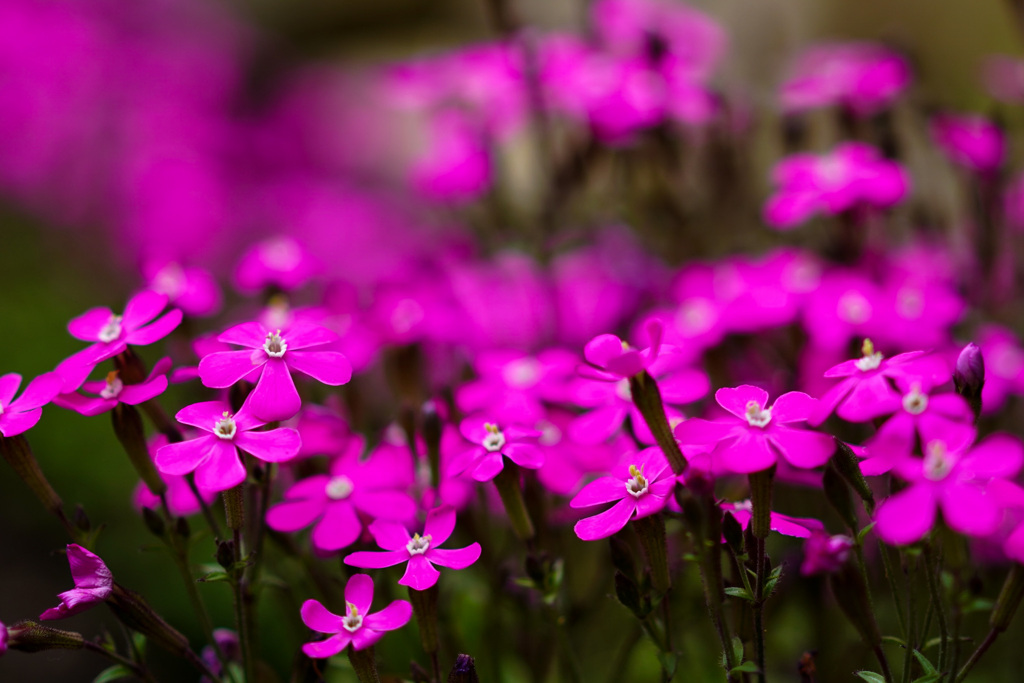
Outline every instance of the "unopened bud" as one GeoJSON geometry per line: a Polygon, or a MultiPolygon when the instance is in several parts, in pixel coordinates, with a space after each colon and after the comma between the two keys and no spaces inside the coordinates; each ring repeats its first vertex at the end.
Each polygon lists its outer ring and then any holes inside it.
{"type": "Polygon", "coordinates": [[[7,627],[0,623],[0,655],[8,648],[25,652],[37,652],[55,649],[81,649],[84,645],[84,637],[78,633],[44,626],[34,621],[26,620],[7,627]]]}
{"type": "Polygon", "coordinates": [[[965,346],[958,357],[953,377],[956,392],[966,399],[971,407],[976,419],[980,416],[982,404],[982,391],[985,380],[985,367],[982,349],[972,342],[965,346]]]}
{"type": "Polygon", "coordinates": [[[479,683],[479,678],[476,672],[474,660],[471,656],[464,654],[459,654],[455,664],[451,670],[448,679],[448,683],[479,683]]]}
{"type": "Polygon", "coordinates": [[[616,571],[614,578],[614,583],[616,595],[619,601],[628,609],[640,618],[646,617],[646,610],[644,609],[642,597],[638,586],[634,580],[620,572],[616,571]]]}
{"type": "Polygon", "coordinates": [[[216,554],[216,560],[225,570],[229,570],[234,563],[234,554],[233,541],[229,540],[225,540],[218,543],[216,554]]]}
{"type": "Polygon", "coordinates": [[[165,534],[166,530],[166,526],[162,517],[152,509],[147,507],[142,507],[142,514],[144,522],[148,530],[157,537],[162,538],[165,534]]]}
{"type": "Polygon", "coordinates": [[[637,575],[636,563],[632,549],[629,544],[622,539],[617,533],[608,538],[610,547],[612,564],[615,569],[631,579],[635,579],[637,575]]]}
{"type": "Polygon", "coordinates": [[[823,487],[826,498],[846,525],[853,530],[857,530],[858,522],[852,494],[850,488],[845,480],[832,463],[827,463],[823,477],[823,487]]]}
{"type": "Polygon", "coordinates": [[[73,516],[73,522],[76,528],[84,533],[88,533],[91,529],[91,522],[82,505],[77,504],[73,516]]]}
{"type": "Polygon", "coordinates": [[[841,475],[864,502],[869,514],[874,508],[874,501],[873,494],[860,468],[859,460],[849,445],[839,439],[835,439],[836,449],[832,457],[831,462],[837,472],[841,475]]]}
{"type": "Polygon", "coordinates": [[[723,517],[722,522],[722,533],[728,546],[737,555],[743,554],[743,527],[731,512],[726,512],[723,517]]]}
{"type": "Polygon", "coordinates": [[[804,560],[801,566],[800,573],[804,576],[823,573],[828,574],[838,571],[846,562],[854,545],[853,539],[847,536],[841,535],[831,536],[823,532],[813,533],[806,541],[804,548],[804,560]]]}

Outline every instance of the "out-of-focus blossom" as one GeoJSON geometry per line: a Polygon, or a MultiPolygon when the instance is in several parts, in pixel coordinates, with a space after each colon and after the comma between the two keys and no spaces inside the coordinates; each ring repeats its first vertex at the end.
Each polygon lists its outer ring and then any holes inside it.
{"type": "MultiPolygon", "coordinates": [[[[186,477],[160,473],[160,476],[167,486],[164,498],[171,513],[176,516],[188,516],[198,513],[201,509],[201,503],[196,497],[186,477]]],[[[162,503],[162,498],[151,492],[145,482],[140,481],[133,494],[133,505],[138,511],[142,508],[159,509],[162,503]]],[[[148,448],[150,455],[154,460],[159,449],[170,442],[164,434],[156,434],[148,441],[148,448]]],[[[218,491],[207,489],[200,489],[196,486],[204,502],[209,503],[216,498],[218,491]]]]}
{"type": "Polygon", "coordinates": [[[1006,149],[1005,137],[999,126],[981,115],[965,115],[944,114],[934,117],[930,124],[930,129],[933,140],[953,162],[970,170],[983,175],[991,175],[1002,166],[1006,149]]]}
{"type": "Polygon", "coordinates": [[[75,615],[88,609],[95,604],[106,600],[113,590],[113,579],[110,571],[102,560],[97,555],[77,544],[67,544],[67,556],[75,588],[59,594],[62,604],[47,610],[40,615],[40,620],[50,620],[61,619],[75,615]]]}
{"type": "Polygon", "coordinates": [[[612,470],[610,475],[596,479],[585,486],[570,502],[572,508],[584,508],[614,502],[612,507],[597,515],[580,520],[574,527],[577,536],[583,540],[596,540],[608,537],[621,530],[631,519],[644,517],[657,513],[668,504],[668,497],[677,482],[661,449],[653,446],[638,453],[628,453],[612,470]]]}
{"type": "Polygon", "coordinates": [[[453,476],[466,472],[476,481],[490,481],[503,470],[505,457],[522,467],[529,469],[537,469],[543,465],[544,455],[535,443],[541,435],[539,431],[514,424],[500,424],[479,416],[469,416],[461,422],[459,428],[464,438],[475,445],[471,448],[464,450],[449,461],[446,475],[453,476]]]}
{"type": "Polygon", "coordinates": [[[433,115],[428,124],[429,131],[427,147],[423,154],[413,162],[411,170],[411,184],[423,195],[434,200],[458,203],[477,198],[489,189],[493,181],[492,159],[486,136],[459,110],[446,110],[433,115]]]}
{"type": "Polygon", "coordinates": [[[852,538],[844,535],[830,535],[822,530],[811,535],[804,544],[804,557],[800,570],[801,575],[827,574],[836,572],[849,558],[855,544],[852,538]]]}
{"type": "Polygon", "coordinates": [[[308,375],[325,384],[336,386],[347,383],[351,377],[351,367],[345,355],[335,351],[307,350],[334,342],[337,337],[335,333],[319,325],[297,321],[284,329],[270,330],[255,321],[234,326],[217,337],[218,341],[246,347],[251,350],[212,353],[200,360],[199,375],[205,385],[214,388],[227,388],[252,373],[255,368],[262,366],[259,382],[248,399],[254,416],[267,421],[285,420],[297,414],[302,404],[291,375],[292,370],[308,375]]]}
{"type": "Polygon", "coordinates": [[[182,310],[184,314],[199,317],[209,316],[218,312],[222,305],[222,296],[219,286],[209,270],[193,266],[184,266],[176,261],[149,259],[142,267],[142,272],[147,288],[167,296],[170,303],[182,310]]]}
{"type": "Polygon", "coordinates": [[[320,272],[321,267],[314,255],[295,238],[288,236],[277,236],[255,244],[241,257],[234,274],[235,285],[244,293],[255,293],[270,287],[286,291],[291,291],[299,288],[320,272]]]}
{"type": "Polygon", "coordinates": [[[15,372],[0,376],[0,433],[5,437],[12,437],[22,433],[33,427],[41,419],[42,407],[55,398],[63,384],[61,377],[53,372],[41,374],[32,380],[18,398],[14,399],[23,377],[15,372]]]}
{"type": "Polygon", "coordinates": [[[876,148],[861,142],[848,142],[840,145],[830,153],[823,155],[804,153],[795,154],[779,162],[772,170],[772,181],[778,188],[764,207],[764,220],[774,228],[781,230],[793,229],[817,213],[834,215],[863,205],[881,209],[890,207],[898,203],[907,195],[910,184],[909,174],[897,163],[883,158],[876,148]]]}
{"type": "Polygon", "coordinates": [[[544,417],[543,401],[557,402],[565,397],[566,383],[574,374],[578,361],[577,355],[562,349],[548,349],[535,355],[514,351],[482,351],[476,355],[473,364],[480,377],[464,384],[456,391],[456,403],[464,413],[485,412],[503,421],[522,421],[529,424],[544,417]]]}
{"type": "Polygon", "coordinates": [[[171,366],[171,358],[163,358],[155,364],[150,374],[142,383],[125,385],[120,378],[118,371],[110,371],[105,380],[94,382],[86,382],[79,388],[91,396],[73,392],[61,394],[54,398],[54,404],[88,416],[97,415],[114,409],[118,403],[137,405],[162,394],[168,386],[167,374],[171,366]]]}
{"type": "Polygon", "coordinates": [[[238,448],[265,462],[283,462],[295,457],[301,443],[299,435],[294,429],[284,427],[263,431],[254,431],[265,424],[252,414],[248,401],[233,415],[227,403],[220,401],[209,401],[192,404],[180,410],[175,417],[178,422],[208,433],[193,439],[163,446],[157,452],[156,465],[163,474],[184,475],[194,471],[196,485],[203,489],[222,491],[242,483],[246,476],[246,470],[240,459],[238,448]]]}
{"type": "Polygon", "coordinates": [[[586,344],[584,351],[584,357],[587,364],[580,366],[580,374],[588,378],[611,382],[627,379],[645,370],[656,361],[662,349],[663,325],[658,319],[651,319],[645,327],[648,345],[642,349],[635,348],[615,335],[609,334],[599,335],[586,344]]]}
{"type": "Polygon", "coordinates": [[[806,421],[815,408],[816,400],[800,392],[788,392],[778,397],[772,406],[767,406],[768,394],[762,389],[747,384],[734,388],[720,388],[715,395],[717,403],[733,416],[720,422],[693,418],[680,423],[674,430],[676,438],[683,444],[702,445],[715,445],[710,458],[719,461],[733,473],[752,473],[767,469],[776,463],[780,455],[791,464],[800,468],[812,468],[824,464],[836,448],[830,435],[793,428],[791,424],[806,421]]]}
{"type": "Polygon", "coordinates": [[[274,531],[294,532],[316,523],[312,535],[313,546],[323,551],[332,552],[353,544],[364,528],[359,513],[372,518],[404,522],[415,516],[416,504],[405,491],[413,481],[412,463],[407,449],[379,449],[364,460],[360,459],[366,442],[362,437],[353,437],[343,453],[332,461],[329,474],[319,474],[303,479],[286,491],[283,501],[271,507],[267,513],[266,522],[274,531]]]}
{"type": "MultiPolygon", "coordinates": [[[[771,511],[770,516],[770,529],[784,535],[800,538],[810,538],[814,533],[824,531],[824,526],[821,521],[813,518],[799,518],[771,511]]],[[[731,514],[745,530],[751,521],[753,513],[752,502],[748,500],[732,502],[723,502],[719,504],[721,509],[731,514]]]]}
{"type": "Polygon", "coordinates": [[[354,650],[362,650],[372,646],[381,639],[386,631],[398,629],[408,623],[412,615],[412,605],[406,600],[395,600],[378,613],[369,613],[372,602],[374,589],[371,577],[365,574],[356,574],[349,579],[345,589],[346,614],[340,616],[332,613],[316,600],[306,600],[301,609],[301,616],[304,624],[315,631],[333,635],[325,640],[307,643],[302,646],[303,653],[312,658],[327,658],[337,654],[351,645],[354,650]]]}
{"type": "Polygon", "coordinates": [[[987,415],[995,413],[1003,407],[1009,395],[1024,395],[1024,352],[1016,335],[1006,328],[990,324],[982,327],[978,333],[978,343],[984,355],[985,378],[982,393],[982,412],[987,415]]]}
{"type": "Polygon", "coordinates": [[[381,568],[407,562],[406,571],[398,583],[420,591],[426,590],[435,585],[440,575],[434,564],[456,570],[467,568],[479,559],[481,550],[479,543],[473,543],[462,549],[442,549],[438,547],[449,538],[454,529],[456,518],[455,509],[449,506],[441,506],[430,511],[427,515],[423,535],[417,534],[411,536],[402,524],[380,520],[372,522],[368,529],[384,552],[355,552],[345,557],[344,564],[362,568],[381,568]]]}
{"type": "Polygon", "coordinates": [[[1024,464],[1024,448],[1018,438],[1005,434],[994,434],[972,448],[950,449],[942,439],[925,443],[923,460],[909,456],[896,463],[894,470],[911,485],[885,501],[876,512],[876,530],[882,540],[892,544],[909,544],[921,539],[932,527],[937,509],[941,507],[944,521],[952,530],[971,536],[984,536],[994,531],[1000,520],[1000,509],[994,496],[986,495],[986,488],[992,479],[1012,479],[1024,464]]]}
{"type": "Polygon", "coordinates": [[[886,107],[907,88],[911,79],[910,67],[906,60],[895,52],[880,45],[868,43],[840,43],[812,47],[799,56],[789,77],[782,87],[781,97],[783,108],[789,114],[826,106],[842,106],[859,116],[868,116],[886,107]]]}
{"type": "Polygon", "coordinates": [[[181,309],[174,309],[157,318],[168,304],[167,295],[144,289],[129,300],[123,314],[119,315],[104,307],[91,309],[68,323],[69,334],[81,340],[95,342],[90,346],[74,354],[58,364],[56,371],[64,381],[63,392],[69,392],[79,388],[96,365],[125,351],[129,345],[143,346],[151,344],[167,336],[180,324],[183,316],[181,309]]]}
{"type": "Polygon", "coordinates": [[[904,347],[909,343],[920,348],[938,347],[949,342],[950,330],[963,314],[966,306],[953,285],[927,276],[900,277],[892,274],[885,282],[880,293],[879,305],[872,326],[875,339],[888,347],[904,347]]]}
{"type": "Polygon", "coordinates": [[[843,349],[852,338],[871,336],[878,327],[886,307],[882,292],[878,286],[858,271],[831,269],[824,274],[818,288],[809,296],[803,311],[804,326],[816,347],[828,349],[843,349]]]}
{"type": "Polygon", "coordinates": [[[1024,102],[1024,61],[1019,58],[1005,55],[996,55],[988,58],[983,66],[983,80],[989,92],[993,97],[1002,101],[1017,104],[1024,102]]]}

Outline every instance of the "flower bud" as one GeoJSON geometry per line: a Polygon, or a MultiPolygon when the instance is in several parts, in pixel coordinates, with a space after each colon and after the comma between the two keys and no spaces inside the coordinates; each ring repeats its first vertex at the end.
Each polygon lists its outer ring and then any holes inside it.
{"type": "Polygon", "coordinates": [[[161,516],[149,507],[142,507],[142,514],[144,522],[148,530],[157,537],[161,538],[165,535],[166,529],[165,523],[161,516]]]}
{"type": "Polygon", "coordinates": [[[874,508],[874,501],[873,494],[860,469],[859,460],[849,445],[839,439],[835,439],[837,449],[833,455],[831,461],[836,470],[847,482],[864,502],[869,514],[874,508]]]}
{"type": "Polygon", "coordinates": [[[743,554],[743,527],[730,512],[726,512],[723,517],[722,522],[722,533],[729,548],[737,555],[743,554]]]}
{"type": "Polygon", "coordinates": [[[831,536],[822,532],[815,532],[807,540],[804,547],[804,559],[800,571],[804,576],[822,573],[830,574],[839,570],[846,562],[855,543],[850,537],[842,535],[831,536]]]}
{"type": "Polygon", "coordinates": [[[459,654],[455,664],[449,674],[448,683],[479,683],[479,678],[476,672],[474,660],[471,656],[464,654],[459,654]]]}
{"type": "Polygon", "coordinates": [[[34,621],[25,620],[6,628],[0,623],[0,655],[8,648],[25,652],[37,652],[54,649],[81,649],[84,645],[84,637],[78,633],[44,626],[34,621]]]}
{"type": "Polygon", "coordinates": [[[971,407],[977,420],[981,412],[981,399],[985,378],[985,367],[983,355],[981,349],[973,342],[966,345],[961,352],[956,362],[955,372],[953,376],[956,392],[966,399],[971,407]]]}
{"type": "Polygon", "coordinates": [[[682,474],[688,466],[688,462],[682,452],[667,419],[660,390],[656,381],[647,371],[643,371],[629,378],[629,384],[633,402],[645,421],[657,443],[664,453],[676,475],[682,474]]]}

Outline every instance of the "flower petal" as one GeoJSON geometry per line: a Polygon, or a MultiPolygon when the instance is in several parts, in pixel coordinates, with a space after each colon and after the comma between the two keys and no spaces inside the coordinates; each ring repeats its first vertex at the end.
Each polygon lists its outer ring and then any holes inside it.
{"type": "Polygon", "coordinates": [[[768,445],[768,441],[764,434],[752,435],[749,431],[737,432],[737,437],[724,440],[718,444],[712,453],[711,457],[733,473],[744,474],[761,471],[767,469],[776,463],[777,459],[775,454],[768,445]]]}
{"type": "Polygon", "coordinates": [[[198,368],[199,376],[204,386],[211,388],[226,388],[232,386],[263,363],[252,363],[252,353],[248,351],[223,351],[209,354],[201,359],[198,368]]]}
{"type": "Polygon", "coordinates": [[[576,523],[574,530],[579,538],[583,540],[597,540],[606,538],[621,530],[628,522],[635,510],[635,500],[630,498],[621,500],[608,510],[595,516],[583,519],[576,523]]]}
{"type": "Polygon", "coordinates": [[[343,629],[335,635],[325,640],[302,644],[302,649],[303,653],[312,658],[329,658],[339,653],[347,647],[352,640],[352,634],[343,629]]]}
{"type": "Polygon", "coordinates": [[[73,580],[76,588],[107,590],[108,594],[112,589],[113,581],[112,574],[101,558],[90,551],[76,544],[67,544],[67,556],[73,580]]]}
{"type": "Polygon", "coordinates": [[[403,600],[395,600],[386,607],[378,612],[365,616],[363,623],[364,627],[377,631],[384,631],[395,630],[404,626],[409,622],[412,616],[412,608],[410,602],[403,600]]]}
{"type": "Polygon", "coordinates": [[[404,549],[399,550],[379,552],[361,551],[352,553],[343,558],[346,565],[362,568],[370,568],[375,569],[389,567],[402,563],[410,559],[409,552],[404,549]]]}
{"type": "Polygon", "coordinates": [[[62,378],[56,372],[46,372],[34,378],[15,401],[1,404],[9,408],[24,411],[42,407],[51,401],[61,391],[63,384],[62,378]]]}
{"type": "Polygon", "coordinates": [[[263,325],[258,322],[246,322],[234,326],[226,330],[217,337],[217,341],[242,346],[253,349],[258,349],[263,347],[266,341],[266,337],[269,331],[263,325]]]}
{"type": "Polygon", "coordinates": [[[195,439],[166,445],[158,449],[154,462],[161,473],[173,475],[184,475],[193,471],[210,456],[212,449],[215,445],[216,436],[203,436],[195,439]]]}
{"type": "Polygon", "coordinates": [[[913,485],[885,501],[876,512],[877,530],[880,538],[889,544],[902,545],[912,543],[922,538],[934,524],[937,500],[930,485],[913,485]]]}
{"type": "Polygon", "coordinates": [[[407,586],[411,589],[421,591],[429,589],[435,585],[440,575],[440,573],[423,554],[417,554],[410,557],[405,573],[398,583],[407,586]]]}
{"type": "Polygon", "coordinates": [[[266,363],[259,382],[247,401],[253,415],[262,420],[269,422],[286,420],[297,414],[301,408],[301,401],[287,366],[281,358],[270,358],[266,363]]]}
{"type": "Polygon", "coordinates": [[[234,438],[235,444],[244,451],[266,462],[282,462],[294,459],[301,446],[301,438],[295,429],[283,427],[266,431],[256,431],[238,432],[234,438]]]}
{"type": "Polygon", "coordinates": [[[98,341],[100,332],[107,324],[114,314],[109,308],[98,307],[89,310],[69,322],[67,328],[69,333],[78,340],[93,342],[98,341]]]}
{"type": "Polygon", "coordinates": [[[321,325],[301,320],[295,320],[282,332],[288,344],[288,350],[297,350],[330,343],[339,340],[339,334],[321,325]]]}
{"type": "Polygon", "coordinates": [[[543,451],[536,445],[525,443],[510,443],[505,446],[503,450],[503,454],[520,466],[527,469],[537,469],[543,466],[545,457],[543,451]]]}
{"type": "Polygon", "coordinates": [[[568,433],[571,440],[584,445],[594,445],[606,442],[622,425],[628,413],[628,406],[618,402],[614,405],[598,408],[578,416],[569,424],[568,433]]]}
{"type": "Polygon", "coordinates": [[[456,522],[456,513],[454,508],[449,505],[443,505],[433,509],[428,512],[424,527],[424,535],[429,535],[431,539],[430,543],[432,548],[438,546],[445,542],[453,533],[456,522]]]}
{"type": "Polygon", "coordinates": [[[353,544],[358,538],[362,529],[362,525],[356,514],[352,504],[346,501],[336,501],[327,505],[324,515],[314,529],[312,536],[313,543],[317,548],[327,551],[335,551],[353,544]]]}
{"type": "Polygon", "coordinates": [[[206,438],[213,443],[210,448],[210,456],[196,468],[195,483],[199,488],[220,491],[229,489],[242,483],[246,477],[246,470],[240,459],[236,448],[233,443],[211,436],[206,438]]]}
{"type": "Polygon", "coordinates": [[[397,522],[389,520],[377,519],[369,525],[368,529],[373,536],[378,545],[382,548],[390,551],[405,550],[411,538],[406,528],[401,524],[397,522]]]}
{"type": "Polygon", "coordinates": [[[342,353],[333,351],[293,351],[289,349],[284,358],[287,365],[292,369],[309,376],[324,384],[335,386],[343,385],[350,381],[352,374],[352,367],[347,357],[342,353]]]}
{"type": "Polygon", "coordinates": [[[143,290],[131,298],[126,305],[123,316],[123,325],[128,330],[135,330],[156,317],[168,304],[168,296],[151,290],[143,290]]]}
{"type": "Polygon", "coordinates": [[[327,608],[318,601],[314,599],[309,599],[304,602],[300,611],[301,618],[304,624],[311,629],[323,633],[337,633],[343,629],[343,617],[330,612],[327,608]]]}
{"type": "Polygon", "coordinates": [[[802,392],[794,391],[782,394],[778,397],[771,408],[772,422],[787,423],[805,421],[813,413],[817,403],[816,399],[802,392]]]}
{"type": "Polygon", "coordinates": [[[584,486],[569,503],[571,508],[583,508],[619,500],[626,497],[626,482],[611,476],[604,476],[593,481],[584,486]]]}
{"type": "Polygon", "coordinates": [[[0,415],[0,434],[6,437],[11,437],[23,433],[37,424],[42,414],[42,408],[38,408],[23,412],[11,412],[0,415]]]}
{"type": "Polygon", "coordinates": [[[128,332],[125,339],[127,343],[134,345],[149,345],[167,336],[180,325],[184,315],[180,309],[173,309],[152,323],[142,328],[128,332]]]}
{"type": "Polygon", "coordinates": [[[174,417],[179,423],[195,427],[211,433],[214,429],[216,422],[222,418],[225,412],[231,413],[229,405],[223,401],[206,401],[189,405],[183,408],[174,417]]]}
{"type": "Polygon", "coordinates": [[[361,512],[375,518],[396,521],[406,521],[415,516],[417,512],[417,507],[415,502],[405,491],[383,489],[379,490],[367,490],[358,488],[356,483],[357,488],[351,499],[352,504],[361,512]]]}
{"type": "Polygon", "coordinates": [[[307,527],[324,513],[326,506],[326,498],[304,498],[306,499],[286,500],[271,507],[267,512],[266,521],[270,528],[282,532],[294,532],[307,527]]]}
{"type": "Polygon", "coordinates": [[[460,570],[469,567],[478,560],[481,554],[481,546],[475,542],[465,548],[457,549],[444,549],[433,547],[429,549],[426,554],[427,558],[435,564],[455,570],[460,570]]]}
{"type": "Polygon", "coordinates": [[[831,456],[836,448],[833,437],[822,433],[797,429],[793,429],[777,427],[769,432],[768,439],[788,462],[796,467],[808,469],[823,465],[831,456]]]}
{"type": "Polygon", "coordinates": [[[374,592],[374,588],[372,578],[366,574],[355,574],[349,580],[346,586],[344,595],[346,602],[350,603],[355,606],[359,614],[365,615],[364,620],[368,618],[374,592]]]}
{"type": "Polygon", "coordinates": [[[763,389],[750,385],[743,385],[733,388],[723,387],[716,391],[715,397],[720,406],[741,419],[746,419],[746,407],[749,402],[755,402],[762,411],[766,406],[768,399],[768,393],[763,389]]]}
{"type": "Polygon", "coordinates": [[[992,499],[978,486],[970,483],[956,484],[951,483],[942,488],[940,499],[944,519],[951,529],[969,536],[985,536],[995,531],[1001,519],[1000,510],[992,499]]]}

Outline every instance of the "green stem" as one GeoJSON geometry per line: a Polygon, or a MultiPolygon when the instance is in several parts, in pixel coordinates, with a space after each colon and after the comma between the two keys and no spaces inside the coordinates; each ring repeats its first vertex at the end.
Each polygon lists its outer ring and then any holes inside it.
{"type": "Polygon", "coordinates": [[[911,679],[913,663],[914,663],[913,651],[918,649],[916,623],[916,614],[915,583],[912,579],[913,567],[908,566],[907,575],[907,623],[908,631],[906,641],[907,645],[904,656],[903,672],[902,677],[903,683],[908,683],[911,679]]]}
{"type": "Polygon", "coordinates": [[[495,476],[494,482],[516,535],[523,541],[531,541],[535,535],[535,530],[524,501],[520,484],[519,467],[506,459],[503,469],[495,476]]]}
{"type": "Polygon", "coordinates": [[[659,388],[656,381],[645,370],[629,378],[629,383],[632,399],[655,439],[658,446],[662,449],[672,468],[674,474],[679,475],[683,474],[688,466],[688,462],[682,453],[668,422],[659,388]]]}
{"type": "Polygon", "coordinates": [[[889,547],[879,540],[878,544],[884,567],[885,573],[891,592],[901,636],[905,642],[909,642],[908,637],[907,620],[900,599],[901,593],[898,582],[889,552],[889,547]]]}
{"type": "MultiPolygon", "coordinates": [[[[942,599],[938,583],[938,575],[941,571],[941,560],[929,543],[924,549],[924,555],[926,563],[926,574],[932,607],[937,619],[940,635],[939,663],[938,667],[939,671],[945,671],[949,633],[942,599]]],[[[927,624],[924,632],[927,634],[927,624]]]]}
{"type": "Polygon", "coordinates": [[[964,666],[957,675],[954,683],[959,683],[964,680],[970,671],[1003,631],[1007,629],[1024,595],[1024,567],[1015,562],[1005,580],[990,617],[990,631],[977,649],[973,652],[964,666]]]}
{"type": "Polygon", "coordinates": [[[755,539],[755,554],[756,582],[753,609],[755,636],[756,662],[759,670],[758,678],[761,683],[765,683],[767,679],[766,668],[764,627],[763,618],[764,604],[766,600],[765,587],[767,576],[767,559],[765,545],[765,539],[770,532],[772,495],[774,467],[749,474],[752,507],[751,532],[755,539]]]}
{"type": "Polygon", "coordinates": [[[408,592],[419,631],[422,644],[425,652],[430,656],[434,680],[440,681],[440,668],[438,658],[439,645],[438,630],[438,587],[436,583],[431,587],[424,590],[409,588],[408,592]]]}
{"type": "Polygon", "coordinates": [[[373,646],[360,650],[355,650],[353,646],[349,645],[347,652],[350,662],[355,672],[360,683],[380,683],[380,678],[377,670],[373,646]]]}

